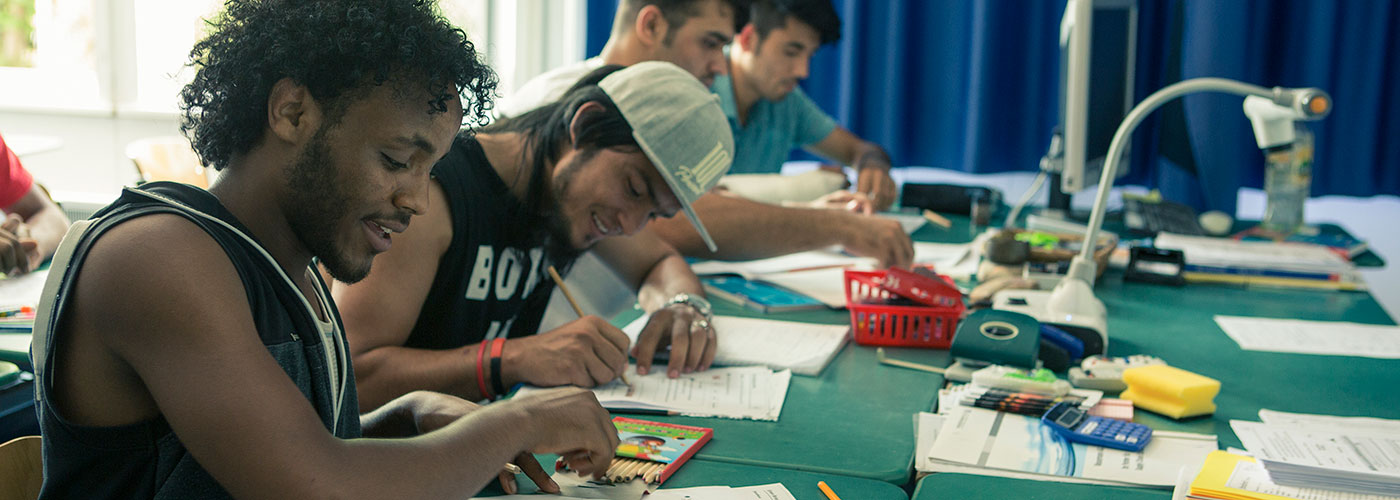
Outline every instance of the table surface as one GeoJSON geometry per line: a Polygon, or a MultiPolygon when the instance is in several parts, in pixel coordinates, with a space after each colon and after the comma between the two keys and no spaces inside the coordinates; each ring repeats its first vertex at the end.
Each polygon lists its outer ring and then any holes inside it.
{"type": "MultiPolygon", "coordinates": [[[[707,486],[725,486],[738,487],[782,483],[798,500],[822,500],[826,498],[817,485],[817,481],[825,481],[829,487],[843,499],[880,500],[906,500],[908,496],[903,489],[883,481],[832,474],[821,474],[795,470],[710,461],[689,460],[662,486],[667,489],[707,486]]],[[[538,489],[523,476],[517,476],[522,493],[533,493],[538,489]]],[[[502,494],[498,484],[493,482],[479,495],[484,496],[494,496],[502,494]]],[[[554,462],[556,455],[540,454],[536,458],[548,470],[554,462]]]]}
{"type": "Polygon", "coordinates": [[[975,499],[1058,500],[1111,499],[1120,500],[1160,500],[1172,498],[1169,490],[1050,482],[953,473],[938,473],[920,479],[911,498],[915,500],[956,499],[975,499]]]}
{"type": "MultiPolygon", "coordinates": [[[[1227,424],[1232,419],[1257,420],[1260,408],[1294,412],[1400,418],[1400,391],[1390,390],[1399,361],[1356,357],[1304,355],[1243,350],[1214,324],[1215,314],[1395,324],[1377,302],[1367,293],[1252,288],[1199,284],[1178,287],[1124,282],[1120,271],[1109,270],[1094,289],[1109,310],[1109,355],[1153,354],[1172,365],[1222,381],[1216,414],[1179,421],[1140,410],[1135,420],[1157,429],[1216,434],[1221,447],[1242,446],[1227,424]]],[[[873,347],[849,344],[819,377],[794,376],[782,415],[778,422],[757,422],[710,418],[646,417],[658,420],[715,428],[715,439],[696,455],[699,460],[776,467],[870,478],[902,485],[910,481],[913,452],[912,413],[932,408],[942,376],[876,364],[873,347]]],[[[944,231],[926,225],[914,237],[921,241],[965,242],[975,232],[964,217],[953,217],[954,228],[944,231]]],[[[945,366],[951,362],[946,350],[889,349],[889,355],[935,366],[945,366]]],[[[844,310],[764,315],[765,318],[842,324],[850,319],[844,310]]],[[[1057,491],[1068,486],[1059,483],[999,479],[1033,491],[1057,491]]],[[[760,316],[722,301],[716,301],[717,314],[760,316]]],[[[950,475],[941,481],[974,483],[985,478],[950,475]]],[[[625,322],[636,316],[631,312],[619,318],[625,322]]]]}

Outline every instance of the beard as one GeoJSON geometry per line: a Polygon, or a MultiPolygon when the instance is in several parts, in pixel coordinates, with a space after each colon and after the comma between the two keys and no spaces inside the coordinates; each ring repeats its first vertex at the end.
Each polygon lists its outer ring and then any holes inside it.
{"type": "Polygon", "coordinates": [[[333,164],[326,138],[327,127],[323,126],[316,133],[301,156],[286,168],[289,187],[293,194],[284,205],[289,224],[300,243],[316,257],[334,279],[347,283],[356,283],[369,274],[372,257],[357,259],[350,257],[337,243],[337,223],[344,215],[346,202],[350,200],[349,189],[333,164]]]}
{"type": "Polygon", "coordinates": [[[573,239],[574,220],[567,214],[563,212],[563,205],[559,202],[568,196],[568,191],[572,184],[572,179],[578,167],[593,156],[590,154],[575,156],[568,164],[559,165],[559,174],[552,180],[548,196],[548,208],[545,214],[545,222],[547,233],[544,244],[545,256],[548,262],[559,268],[560,272],[566,272],[571,265],[587,248],[578,248],[574,246],[573,239]]]}

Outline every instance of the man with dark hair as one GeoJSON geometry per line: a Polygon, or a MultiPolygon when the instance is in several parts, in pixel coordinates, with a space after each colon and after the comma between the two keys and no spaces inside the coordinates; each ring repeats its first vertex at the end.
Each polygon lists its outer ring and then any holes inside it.
{"type": "Polygon", "coordinates": [[[502,116],[515,116],[557,100],[584,75],[604,65],[630,65],[645,61],[668,61],[689,72],[708,86],[716,76],[728,70],[722,48],[729,43],[738,29],[747,23],[749,9],[747,0],[620,0],[610,38],[598,56],[577,63],[552,70],[530,80],[519,89],[503,98],[497,107],[497,113],[502,116]]]}
{"type": "Polygon", "coordinates": [[[301,0],[229,0],[209,37],[195,45],[190,57],[198,72],[183,92],[184,128],[203,161],[224,173],[209,191],[163,181],[128,190],[92,219],[75,224],[58,248],[35,325],[32,351],[44,454],[43,498],[311,498],[470,497],[514,458],[541,487],[558,491],[529,452],[558,452],[578,471],[602,475],[618,442],[615,430],[591,393],[571,388],[482,408],[448,395],[415,391],[361,417],[341,320],[313,262],[319,261],[337,280],[359,281],[414,216],[426,212],[430,167],[446,153],[464,118],[463,94],[469,120],[481,121],[496,80],[469,42],[425,1],[301,0]]]}
{"type": "Polygon", "coordinates": [[[670,344],[669,377],[708,368],[717,347],[701,285],[681,255],[642,228],[653,218],[668,218],[682,211],[702,240],[709,237],[689,206],[718,181],[729,167],[733,141],[714,95],[681,67],[653,60],[626,67],[606,66],[587,75],[559,101],[493,124],[475,135],[459,134],[448,156],[436,165],[427,203],[448,208],[430,213],[397,239],[363,283],[334,286],[335,299],[346,309],[347,332],[357,365],[362,406],[371,406],[414,390],[440,391],[475,399],[503,396],[514,384],[596,386],[618,378],[628,366],[629,338],[598,316],[587,316],[536,335],[552,290],[549,265],[566,270],[581,251],[589,249],[634,290],[651,317],[632,349],[639,373],[646,374],[656,350],[670,344]]]}
{"type": "MultiPolygon", "coordinates": [[[[808,75],[809,60],[819,46],[840,39],[840,21],[829,0],[754,0],[749,24],[742,29],[728,51],[729,73],[719,76],[710,88],[719,96],[736,141],[736,158],[731,174],[777,173],[794,147],[803,147],[819,155],[853,167],[858,171],[857,193],[843,197],[828,196],[818,201],[867,201],[873,209],[884,210],[895,200],[895,186],[889,175],[890,161],[883,149],[850,133],[825,114],[796,85],[808,75]]],[[[695,210],[710,223],[711,232],[724,250],[721,254],[707,254],[692,230],[669,222],[655,225],[654,230],[686,255],[731,259],[758,258],[841,243],[853,254],[874,256],[884,265],[908,266],[912,258],[912,243],[893,220],[831,210],[811,218],[811,224],[801,226],[786,222],[795,217],[790,210],[771,209],[757,210],[741,202],[717,198],[700,200],[695,210]],[[762,231],[764,239],[750,237],[762,231]]]]}

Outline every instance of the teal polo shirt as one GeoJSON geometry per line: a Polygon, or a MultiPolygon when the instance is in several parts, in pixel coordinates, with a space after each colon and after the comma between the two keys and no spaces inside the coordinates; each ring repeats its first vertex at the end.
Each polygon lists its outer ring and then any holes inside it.
{"type": "Polygon", "coordinates": [[[734,136],[735,144],[734,162],[728,174],[778,173],[789,156],[792,149],[812,145],[827,137],[837,126],[835,120],[824,112],[798,87],[781,100],[773,101],[762,99],[755,103],[748,115],[748,124],[740,126],[731,78],[727,75],[717,75],[711,89],[719,98],[721,107],[728,119],[734,136]]]}

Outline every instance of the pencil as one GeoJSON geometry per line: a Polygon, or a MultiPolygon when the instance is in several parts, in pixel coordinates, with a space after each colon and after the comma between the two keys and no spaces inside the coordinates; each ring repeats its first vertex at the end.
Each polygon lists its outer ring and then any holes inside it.
{"type": "Polygon", "coordinates": [[[952,222],[944,217],[926,208],[923,212],[923,217],[932,223],[946,229],[951,228],[952,222]]]}
{"type": "MultiPolygon", "coordinates": [[[[585,316],[583,311],[576,301],[562,278],[558,273],[554,266],[550,265],[547,270],[552,279],[564,295],[571,306],[580,318],[585,316]]],[[[625,366],[624,373],[620,373],[619,378],[627,386],[631,387],[632,385],[625,375],[625,366]]]]}
{"type": "Polygon", "coordinates": [[[820,481],[817,483],[819,488],[825,495],[829,500],[841,500],[828,485],[824,481],[820,481]]]}

